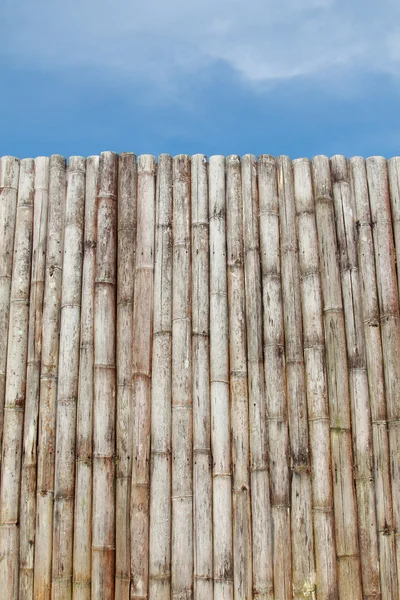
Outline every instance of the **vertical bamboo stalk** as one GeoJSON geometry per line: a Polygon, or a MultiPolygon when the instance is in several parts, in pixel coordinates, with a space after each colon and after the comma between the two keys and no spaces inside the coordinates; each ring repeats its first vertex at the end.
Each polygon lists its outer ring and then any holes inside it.
{"type": "Polygon", "coordinates": [[[363,324],[372,426],[373,448],[373,460],[379,544],[379,554],[382,598],[393,600],[397,597],[397,588],[395,543],[393,525],[392,493],[390,475],[389,441],[388,437],[382,350],[377,287],[375,269],[375,263],[367,180],[365,162],[361,157],[355,157],[350,160],[350,169],[352,192],[352,206],[356,220],[358,245],[358,257],[361,288],[363,324]]]}
{"type": "Polygon", "coordinates": [[[316,156],[312,162],[320,261],[324,317],[329,409],[330,413],[331,444],[335,519],[336,550],[338,562],[338,584],[340,597],[358,600],[362,598],[360,563],[357,529],[357,514],[353,478],[353,457],[351,431],[349,387],[345,332],[337,242],[335,226],[329,159],[324,156],[316,156]]]}
{"type": "Polygon", "coordinates": [[[178,599],[193,598],[193,532],[192,528],[193,514],[193,451],[191,352],[191,255],[190,232],[190,158],[184,154],[173,158],[173,286],[172,341],[172,573],[172,597],[178,599]]]}
{"type": "Polygon", "coordinates": [[[256,161],[254,155],[247,155],[242,158],[241,179],[241,194],[242,198],[245,292],[245,314],[247,338],[247,357],[249,422],[250,430],[252,533],[253,555],[253,589],[255,598],[262,600],[273,598],[273,562],[272,529],[268,456],[267,424],[266,417],[266,395],[264,374],[263,351],[262,283],[260,261],[259,206],[256,161]]]}
{"type": "Polygon", "coordinates": [[[312,492],[311,488],[306,389],[303,350],[303,340],[298,251],[296,232],[296,216],[291,161],[287,156],[281,156],[278,160],[278,184],[282,281],[284,326],[286,357],[286,379],[291,457],[291,506],[293,598],[302,598],[315,592],[315,569],[312,512],[312,492]]]}
{"type": "Polygon", "coordinates": [[[398,285],[399,295],[400,293],[400,267],[399,269],[400,261],[400,157],[392,157],[388,162],[388,171],[390,187],[390,197],[392,220],[396,258],[398,285]]]}
{"type": "Polygon", "coordinates": [[[212,471],[211,438],[210,377],[209,350],[209,235],[207,164],[205,155],[196,155],[192,157],[191,172],[192,242],[192,362],[193,384],[193,473],[194,575],[194,600],[213,600],[213,555],[212,532],[212,471]]]}
{"type": "Polygon", "coordinates": [[[81,297],[83,250],[85,186],[85,158],[77,156],[70,157],[67,175],[67,186],[64,228],[64,237],[59,358],[56,416],[56,444],[54,486],[53,537],[52,560],[52,600],[61,600],[72,595],[74,490],[75,472],[76,413],[78,390],[79,366],[81,297]]]}
{"type": "Polygon", "coordinates": [[[115,372],[116,332],[116,265],[117,243],[117,186],[118,164],[117,154],[111,152],[103,152],[100,157],[99,170],[99,185],[97,203],[97,238],[94,305],[94,394],[93,417],[93,501],[92,524],[92,597],[101,600],[113,600],[115,581],[114,565],[115,559],[115,408],[116,382],[115,372]]]}
{"type": "Polygon", "coordinates": [[[261,155],[258,161],[258,180],[260,223],[260,240],[263,304],[264,367],[270,462],[270,477],[273,548],[274,596],[275,600],[287,600],[292,597],[291,562],[292,564],[290,517],[289,441],[285,377],[284,332],[280,259],[279,212],[276,165],[275,159],[268,155],[261,155]]]}
{"type": "Polygon", "coordinates": [[[233,598],[233,551],[232,528],[232,497],[231,493],[232,479],[230,424],[228,325],[228,310],[226,260],[226,219],[225,196],[225,159],[221,156],[211,156],[209,163],[209,209],[210,231],[210,368],[212,428],[211,435],[213,459],[213,500],[214,596],[215,600],[225,600],[233,598]]]}
{"type": "Polygon", "coordinates": [[[26,370],[28,343],[29,313],[29,302],[31,271],[33,218],[34,174],[34,160],[25,158],[20,165],[12,273],[7,354],[7,370],[4,411],[0,505],[0,555],[2,559],[0,563],[0,588],[6,599],[18,599],[19,585],[19,511],[24,412],[26,392],[26,370]]]}
{"type": "Polygon", "coordinates": [[[244,270],[243,251],[242,199],[240,161],[239,156],[228,156],[226,162],[227,260],[229,323],[229,346],[232,452],[233,478],[233,546],[234,580],[234,593],[236,598],[252,599],[252,554],[249,461],[250,457],[249,434],[249,405],[247,375],[246,329],[244,270]]]}
{"type": "Polygon", "coordinates": [[[363,330],[362,312],[355,233],[355,222],[352,205],[346,157],[337,155],[331,159],[334,206],[340,263],[349,375],[355,472],[358,521],[358,529],[362,580],[364,596],[380,596],[380,585],[379,562],[374,484],[372,466],[372,442],[370,404],[363,330]]]}
{"type": "Polygon", "coordinates": [[[136,235],[136,205],[137,177],[136,156],[131,153],[124,153],[119,156],[118,205],[118,244],[117,267],[117,336],[116,340],[117,392],[116,448],[117,456],[116,481],[116,548],[115,597],[121,600],[129,600],[130,590],[130,493],[132,469],[132,437],[131,433],[132,397],[132,367],[134,278],[136,235]]]}
{"type": "Polygon", "coordinates": [[[73,542],[73,600],[91,600],[91,527],[92,505],[92,442],[94,381],[93,376],[94,354],[94,299],[97,230],[96,223],[96,211],[98,184],[99,160],[98,156],[87,157],[86,164],[85,213],[84,220],[84,248],[82,282],[79,376],[77,409],[75,503],[73,542]]]}
{"type": "Polygon", "coordinates": [[[330,454],[329,416],[327,394],[321,286],[319,271],[318,242],[315,218],[315,212],[310,163],[306,158],[293,161],[294,189],[297,221],[299,266],[305,369],[312,479],[314,536],[316,571],[316,587],[319,597],[331,600],[338,598],[333,505],[333,499],[330,454]]]}
{"type": "Polygon", "coordinates": [[[153,156],[143,154],[138,160],[137,235],[133,327],[133,450],[131,496],[131,600],[147,598],[148,588],[149,518],[149,477],[150,443],[151,371],[153,321],[154,242],[155,214],[155,161],[153,156]]]}
{"type": "Polygon", "coordinates": [[[20,503],[20,555],[19,592],[20,600],[33,600],[34,555],[35,541],[37,457],[37,437],[40,385],[40,377],[44,286],[46,255],[47,216],[48,208],[49,182],[49,159],[45,157],[38,157],[35,161],[34,208],[33,240],[32,245],[32,261],[28,345],[24,429],[20,503]]]}
{"type": "Polygon", "coordinates": [[[389,197],[388,180],[386,160],[382,157],[370,157],[366,161],[373,231],[375,258],[381,328],[385,385],[389,436],[392,491],[397,563],[398,592],[400,596],[400,537],[399,533],[400,521],[400,463],[399,459],[400,451],[400,364],[399,360],[400,348],[399,303],[396,277],[395,256],[389,197]]]}
{"type": "Polygon", "coordinates": [[[163,154],[159,156],[157,173],[156,209],[155,265],[154,286],[154,311],[151,402],[151,451],[150,496],[149,589],[149,600],[169,600],[171,595],[171,574],[170,570],[171,558],[171,402],[172,334],[172,160],[170,156],[163,154]]]}
{"type": "Polygon", "coordinates": [[[12,271],[12,266],[17,197],[20,163],[18,159],[8,156],[3,156],[0,160],[0,455],[2,444],[4,409],[7,353],[7,349],[12,271]]]}
{"type": "Polygon", "coordinates": [[[56,402],[58,371],[59,337],[63,246],[63,230],[66,172],[66,160],[57,154],[50,157],[49,172],[49,192],[45,284],[42,329],[42,355],[40,383],[38,451],[36,521],[34,579],[34,599],[49,600],[51,592],[51,568],[54,476],[56,402]]]}

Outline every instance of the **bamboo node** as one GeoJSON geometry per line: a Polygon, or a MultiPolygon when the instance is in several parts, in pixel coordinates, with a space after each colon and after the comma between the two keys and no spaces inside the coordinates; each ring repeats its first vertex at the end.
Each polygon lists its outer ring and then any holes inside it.
{"type": "Polygon", "coordinates": [[[169,581],[171,577],[171,574],[168,572],[164,573],[160,573],[150,574],[149,577],[151,580],[160,581],[169,581]]]}
{"type": "Polygon", "coordinates": [[[99,192],[98,196],[97,194],[97,199],[100,200],[116,200],[117,197],[116,194],[112,193],[99,192]]]}
{"type": "Polygon", "coordinates": [[[261,211],[260,211],[258,216],[260,217],[265,216],[272,216],[279,217],[279,211],[277,210],[263,210],[261,211]]]}

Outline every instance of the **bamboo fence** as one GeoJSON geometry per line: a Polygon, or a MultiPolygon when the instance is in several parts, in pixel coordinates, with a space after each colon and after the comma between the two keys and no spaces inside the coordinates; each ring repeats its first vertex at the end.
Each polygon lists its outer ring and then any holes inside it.
{"type": "Polygon", "coordinates": [[[0,158],[0,598],[6,600],[365,600],[400,600],[400,260],[400,158],[320,157],[292,160],[286,156],[168,156],[103,153],[98,157],[0,158]]]}

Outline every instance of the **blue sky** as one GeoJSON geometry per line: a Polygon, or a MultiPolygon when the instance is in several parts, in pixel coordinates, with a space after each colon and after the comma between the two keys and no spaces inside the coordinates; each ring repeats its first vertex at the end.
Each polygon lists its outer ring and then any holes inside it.
{"type": "Polygon", "coordinates": [[[51,0],[2,0],[0,11],[0,153],[24,157],[59,153],[65,156],[99,154],[102,150],[131,151],[138,153],[238,154],[253,153],[289,154],[292,158],[317,154],[382,155],[389,157],[400,153],[400,3],[396,0],[192,0],[154,0],[148,3],[131,0],[69,0],[68,4],[51,0]]]}

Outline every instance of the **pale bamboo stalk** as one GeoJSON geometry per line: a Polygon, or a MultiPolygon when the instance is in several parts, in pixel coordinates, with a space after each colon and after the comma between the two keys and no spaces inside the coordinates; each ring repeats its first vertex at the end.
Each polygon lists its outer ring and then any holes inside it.
{"type": "Polygon", "coordinates": [[[390,197],[392,220],[396,258],[398,285],[399,295],[400,293],[400,267],[399,269],[400,261],[400,156],[391,158],[388,162],[388,170],[390,189],[390,197]]]}
{"type": "Polygon", "coordinates": [[[369,157],[366,162],[374,243],[376,276],[377,281],[383,356],[389,438],[394,525],[396,544],[397,572],[398,580],[398,593],[400,597],[400,463],[399,459],[400,451],[400,364],[399,360],[400,350],[399,304],[396,275],[395,255],[390,206],[386,160],[382,157],[369,157]]]}
{"type": "Polygon", "coordinates": [[[262,278],[260,264],[259,203],[258,196],[256,158],[252,155],[247,155],[242,158],[241,173],[241,187],[243,219],[244,269],[245,283],[245,314],[247,338],[247,356],[250,445],[252,527],[253,591],[255,598],[262,600],[272,599],[274,594],[273,574],[272,521],[269,480],[266,399],[263,356],[262,278]]]}
{"type": "Polygon", "coordinates": [[[355,232],[355,227],[347,162],[344,156],[336,155],[330,161],[339,254],[346,338],[351,407],[354,456],[354,476],[356,484],[358,527],[363,594],[368,597],[380,597],[380,584],[379,561],[374,485],[372,465],[372,441],[370,403],[368,387],[360,287],[355,232]]]}
{"type": "Polygon", "coordinates": [[[249,473],[250,461],[249,426],[249,405],[247,372],[245,293],[244,274],[241,171],[239,156],[228,156],[226,162],[227,262],[229,321],[229,348],[231,412],[232,458],[233,471],[232,476],[233,502],[233,552],[234,574],[234,594],[236,598],[252,599],[252,549],[251,526],[250,483],[249,473]]]}
{"type": "Polygon", "coordinates": [[[193,391],[193,514],[194,576],[194,600],[213,600],[213,555],[212,532],[212,467],[211,444],[210,370],[209,355],[209,244],[207,162],[205,155],[195,155],[191,159],[192,250],[192,357],[193,391]]]}
{"type": "Polygon", "coordinates": [[[330,439],[324,340],[323,319],[316,222],[310,163],[308,159],[293,160],[294,191],[297,221],[299,266],[303,335],[310,451],[313,499],[312,503],[316,573],[316,588],[319,598],[333,600],[338,597],[333,506],[333,498],[330,456],[330,439]]]}
{"type": "Polygon", "coordinates": [[[272,156],[262,154],[257,161],[260,222],[260,246],[262,277],[263,309],[264,371],[266,398],[266,411],[268,422],[268,429],[270,468],[270,494],[272,518],[274,588],[274,600],[287,600],[292,597],[292,566],[290,503],[289,440],[285,376],[284,332],[280,262],[279,210],[277,184],[276,162],[272,156]]]}
{"type": "Polygon", "coordinates": [[[136,195],[137,187],[136,156],[131,153],[124,153],[119,156],[118,206],[118,244],[117,267],[117,336],[116,340],[117,390],[116,407],[117,411],[116,430],[116,451],[117,455],[116,472],[116,536],[115,597],[121,600],[129,600],[130,588],[130,494],[132,467],[132,426],[131,422],[132,408],[132,361],[133,329],[133,306],[136,228],[136,195]]]}
{"type": "Polygon", "coordinates": [[[169,155],[163,154],[159,156],[157,172],[156,205],[155,265],[154,286],[154,312],[152,362],[151,417],[151,459],[150,482],[150,530],[149,553],[149,600],[170,600],[171,592],[171,534],[171,389],[172,347],[172,159],[169,155]]]}
{"type": "Polygon", "coordinates": [[[296,231],[296,217],[291,160],[286,156],[280,156],[277,163],[280,228],[281,261],[286,365],[286,380],[291,458],[291,519],[292,541],[292,575],[293,597],[297,599],[315,593],[315,567],[312,510],[312,495],[311,484],[305,372],[303,352],[303,341],[298,250],[296,231]]]}
{"type": "Polygon", "coordinates": [[[94,392],[93,415],[93,480],[91,594],[93,598],[101,600],[113,600],[115,583],[114,565],[115,561],[115,425],[116,367],[116,275],[117,233],[117,190],[118,158],[114,152],[104,152],[100,155],[97,206],[97,234],[94,307],[94,392]]]}
{"type": "Polygon", "coordinates": [[[131,600],[146,598],[148,594],[149,544],[149,476],[150,446],[151,370],[153,321],[153,298],[155,227],[155,161],[153,156],[143,154],[138,160],[137,232],[133,327],[133,414],[132,418],[133,446],[130,529],[131,535],[131,600]]]}
{"type": "Polygon", "coordinates": [[[211,394],[211,414],[212,422],[211,435],[213,462],[213,554],[214,596],[215,600],[226,600],[234,597],[233,580],[232,500],[232,483],[230,420],[229,371],[227,278],[226,271],[226,219],[225,196],[225,160],[223,156],[212,156],[209,161],[210,279],[210,372],[211,394]]]}
{"type": "Polygon", "coordinates": [[[56,444],[54,486],[52,567],[52,600],[61,600],[72,595],[73,551],[73,534],[76,422],[79,370],[80,342],[80,328],[84,225],[85,183],[85,158],[77,156],[70,157],[67,173],[67,187],[64,226],[64,244],[63,259],[58,378],[56,417],[56,444]]]}
{"type": "Polygon", "coordinates": [[[54,476],[56,402],[58,371],[59,337],[63,246],[63,228],[66,178],[66,160],[57,154],[50,157],[49,172],[49,199],[48,214],[45,283],[42,329],[42,348],[40,386],[37,479],[36,528],[35,537],[34,586],[34,599],[49,600],[51,593],[51,574],[53,507],[54,476]]]}
{"type": "Polygon", "coordinates": [[[362,599],[360,560],[358,542],[356,501],[353,480],[353,460],[350,411],[350,400],[344,319],[337,242],[335,226],[329,158],[317,155],[312,162],[317,230],[318,234],[323,301],[329,409],[330,413],[331,446],[335,521],[335,530],[339,596],[351,600],[362,599]]]}
{"type": "Polygon", "coordinates": [[[91,156],[86,159],[86,179],[84,229],[84,248],[82,282],[79,376],[78,388],[76,446],[75,489],[73,547],[73,592],[72,596],[74,600],[91,600],[91,526],[92,504],[92,443],[94,382],[93,377],[94,351],[94,302],[96,247],[97,238],[96,213],[99,165],[99,156],[91,156]]]}
{"type": "Polygon", "coordinates": [[[12,265],[18,184],[20,165],[19,159],[9,156],[3,156],[0,160],[0,455],[2,445],[4,410],[8,335],[12,270],[12,265]]]}
{"type": "Polygon", "coordinates": [[[46,251],[47,219],[49,187],[49,159],[45,157],[38,157],[35,161],[34,206],[33,240],[32,245],[32,265],[30,295],[30,302],[25,409],[20,504],[20,549],[19,596],[20,600],[33,600],[33,582],[36,510],[37,444],[38,413],[39,408],[43,305],[46,251]]]}
{"type": "Polygon", "coordinates": [[[379,544],[380,575],[382,598],[393,600],[397,597],[397,586],[395,544],[393,524],[392,489],[391,490],[389,444],[387,426],[387,419],[380,324],[371,219],[365,161],[360,157],[355,157],[350,160],[350,169],[352,192],[352,207],[358,231],[358,256],[362,305],[363,324],[372,426],[373,447],[374,461],[373,459],[379,544]]]}
{"type": "Polygon", "coordinates": [[[190,157],[182,154],[173,158],[173,279],[172,322],[172,553],[171,570],[172,598],[187,599],[193,598],[193,451],[191,352],[191,263],[190,220],[191,211],[190,202],[190,157]]]}
{"type": "Polygon", "coordinates": [[[29,314],[33,221],[33,206],[35,165],[33,159],[23,159],[20,165],[13,257],[7,352],[7,373],[5,391],[0,502],[0,576],[0,588],[5,598],[17,600],[19,589],[19,514],[24,411],[26,392],[26,369],[28,345],[29,314]]]}

